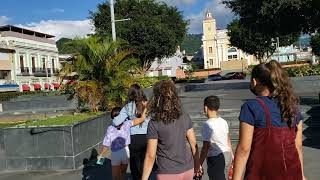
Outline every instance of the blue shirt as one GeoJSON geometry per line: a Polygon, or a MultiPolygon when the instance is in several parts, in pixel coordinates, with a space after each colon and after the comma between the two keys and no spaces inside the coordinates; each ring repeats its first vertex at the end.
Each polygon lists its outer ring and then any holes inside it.
{"type": "MultiPolygon", "coordinates": [[[[266,114],[261,104],[255,99],[251,99],[242,105],[239,118],[240,121],[245,122],[255,127],[260,128],[266,128],[266,114]]],[[[263,100],[269,109],[271,118],[271,125],[274,127],[288,127],[287,123],[281,120],[281,117],[280,108],[278,105],[277,100],[266,96],[259,97],[263,100]]],[[[303,118],[300,112],[299,111],[297,118],[297,125],[303,118]]]]}
{"type": "MultiPolygon", "coordinates": [[[[133,120],[137,118],[136,115],[136,107],[135,102],[130,102],[124,106],[121,110],[119,115],[114,118],[113,121],[112,120],[114,126],[117,126],[123,123],[124,121],[129,120],[133,120]]],[[[142,134],[147,134],[148,122],[149,124],[150,119],[147,117],[143,123],[139,125],[134,126],[130,128],[130,133],[131,135],[142,134]]]]}

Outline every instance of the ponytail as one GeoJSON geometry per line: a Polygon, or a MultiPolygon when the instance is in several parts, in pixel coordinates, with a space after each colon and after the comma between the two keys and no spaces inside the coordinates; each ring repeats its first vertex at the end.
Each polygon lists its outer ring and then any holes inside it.
{"type": "Polygon", "coordinates": [[[297,105],[299,102],[298,98],[294,95],[293,88],[290,80],[286,71],[284,70],[279,62],[273,60],[266,64],[266,66],[270,71],[270,83],[271,81],[273,91],[271,92],[271,96],[277,99],[278,100],[278,104],[280,108],[282,119],[283,121],[287,121],[291,126],[292,122],[292,119],[297,117],[297,105]]]}
{"type": "Polygon", "coordinates": [[[252,71],[252,78],[258,79],[260,83],[264,86],[268,87],[271,97],[277,99],[280,109],[281,115],[282,120],[287,122],[291,127],[293,118],[296,118],[298,113],[297,106],[299,102],[298,98],[294,94],[292,85],[287,73],[282,67],[281,64],[273,60],[269,62],[257,65],[252,71]]]}

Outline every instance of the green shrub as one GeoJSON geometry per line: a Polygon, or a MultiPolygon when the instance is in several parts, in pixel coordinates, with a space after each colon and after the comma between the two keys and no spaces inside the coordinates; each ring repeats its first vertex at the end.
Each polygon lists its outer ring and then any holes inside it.
{"type": "Polygon", "coordinates": [[[137,83],[143,88],[150,88],[156,83],[161,80],[171,80],[171,78],[167,76],[162,76],[158,77],[139,77],[135,79],[135,83],[137,83]]]}
{"type": "Polygon", "coordinates": [[[286,68],[287,71],[289,76],[292,77],[296,77],[311,76],[320,75],[320,65],[315,65],[317,66],[306,66],[296,67],[292,67],[286,68]]]}
{"type": "Polygon", "coordinates": [[[306,63],[311,64],[311,61],[310,60],[307,60],[303,61],[293,61],[285,62],[281,62],[282,65],[292,65],[301,64],[305,64],[306,63]]]}

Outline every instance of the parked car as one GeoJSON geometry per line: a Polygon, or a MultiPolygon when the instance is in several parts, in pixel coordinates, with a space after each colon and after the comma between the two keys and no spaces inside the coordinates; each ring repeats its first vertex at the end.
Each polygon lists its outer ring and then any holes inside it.
{"type": "Polygon", "coordinates": [[[224,80],[239,79],[245,79],[246,75],[245,73],[241,72],[231,72],[229,73],[228,73],[221,78],[224,80]]]}
{"type": "Polygon", "coordinates": [[[209,75],[208,78],[209,81],[218,81],[222,80],[222,76],[219,74],[211,74],[213,75],[209,75]]]}

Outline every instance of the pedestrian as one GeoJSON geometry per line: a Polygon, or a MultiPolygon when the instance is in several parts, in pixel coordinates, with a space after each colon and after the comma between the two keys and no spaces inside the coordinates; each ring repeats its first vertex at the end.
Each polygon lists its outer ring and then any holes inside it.
{"type": "Polygon", "coordinates": [[[147,137],[148,141],[146,157],[145,158],[142,180],[146,180],[148,179],[156,159],[157,167],[158,165],[157,178],[159,180],[190,180],[194,177],[194,172],[198,173],[200,172],[199,155],[194,131],[192,126],[192,122],[188,114],[183,109],[174,84],[172,81],[160,81],[154,85],[153,92],[153,97],[148,105],[148,114],[152,120],[149,123],[147,137]],[[190,148],[186,146],[188,142],[190,148]]]}
{"type": "Polygon", "coordinates": [[[204,111],[209,119],[203,124],[202,131],[203,144],[200,157],[200,164],[202,165],[205,159],[207,159],[207,172],[210,180],[224,180],[228,179],[229,172],[231,163],[233,156],[231,143],[229,135],[229,129],[227,121],[222,118],[218,116],[218,112],[220,105],[220,99],[216,96],[210,96],[205,98],[204,103],[204,111]]]}
{"type": "MultiPolygon", "coordinates": [[[[146,107],[141,117],[133,120],[129,120],[122,123],[121,125],[117,126],[110,125],[107,129],[105,137],[104,137],[102,150],[97,159],[100,161],[103,156],[107,153],[108,149],[110,149],[112,153],[111,155],[112,175],[112,180],[124,180],[127,169],[128,164],[130,155],[128,146],[130,143],[130,128],[137,125],[141,124],[145,119],[146,111],[146,107]]],[[[121,108],[117,107],[112,109],[111,114],[111,118],[114,119],[114,117],[118,116],[120,112],[121,108]]]]}
{"type": "Polygon", "coordinates": [[[126,105],[122,108],[119,115],[113,118],[113,125],[118,126],[128,120],[133,120],[137,118],[142,118],[140,117],[146,118],[144,122],[139,125],[134,126],[130,128],[130,134],[131,144],[129,145],[130,155],[130,165],[131,175],[133,180],[140,180],[142,176],[143,164],[146,151],[147,143],[146,136],[149,119],[142,116],[144,110],[144,106],[143,102],[146,101],[146,97],[143,92],[141,88],[138,84],[133,84],[130,88],[128,92],[126,105]]]}
{"type": "Polygon", "coordinates": [[[303,168],[302,137],[302,116],[298,109],[298,98],[294,95],[292,85],[286,72],[277,61],[271,61],[268,63],[263,63],[258,65],[253,68],[252,73],[250,89],[257,97],[246,102],[242,105],[239,119],[240,121],[240,137],[235,156],[235,160],[233,180],[241,180],[245,170],[244,177],[247,180],[300,180],[305,179],[303,168]]]}

